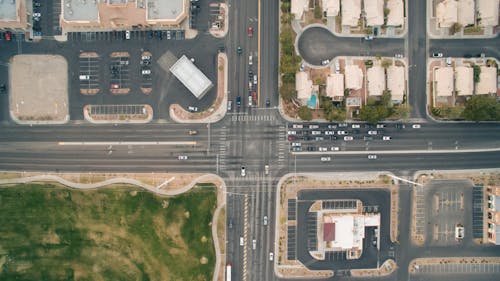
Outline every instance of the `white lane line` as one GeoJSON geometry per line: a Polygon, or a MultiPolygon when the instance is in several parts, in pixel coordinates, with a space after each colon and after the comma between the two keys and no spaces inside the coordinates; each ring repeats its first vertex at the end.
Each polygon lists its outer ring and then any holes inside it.
{"type": "Polygon", "coordinates": [[[148,141],[140,142],[142,141],[130,142],[125,141],[113,142],[101,142],[98,141],[94,142],[59,142],[56,144],[63,146],[71,146],[71,145],[75,146],[79,145],[80,146],[84,146],[89,145],[87,146],[102,145],[196,145],[197,141],[148,141]]]}

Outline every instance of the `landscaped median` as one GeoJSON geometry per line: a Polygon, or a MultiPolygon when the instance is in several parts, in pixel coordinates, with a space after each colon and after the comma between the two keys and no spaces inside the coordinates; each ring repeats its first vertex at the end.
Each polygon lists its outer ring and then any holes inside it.
{"type": "Polygon", "coordinates": [[[224,263],[219,248],[225,237],[217,238],[219,219],[224,219],[225,187],[221,179],[214,175],[188,174],[163,174],[147,173],[129,174],[73,173],[1,172],[0,177],[0,232],[3,242],[0,246],[0,266],[2,279],[47,280],[66,279],[113,280],[211,280],[215,271],[224,263]]]}
{"type": "Polygon", "coordinates": [[[214,104],[204,111],[197,113],[193,113],[186,111],[183,107],[178,104],[172,104],[169,109],[170,118],[179,123],[214,123],[222,119],[225,115],[227,111],[227,87],[228,65],[226,53],[219,52],[217,59],[218,62],[217,67],[217,94],[214,104]]]}

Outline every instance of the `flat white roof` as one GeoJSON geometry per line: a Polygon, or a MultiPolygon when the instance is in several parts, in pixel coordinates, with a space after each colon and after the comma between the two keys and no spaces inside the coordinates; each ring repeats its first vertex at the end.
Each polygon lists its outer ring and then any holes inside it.
{"type": "Polygon", "coordinates": [[[345,88],[354,90],[358,90],[362,88],[363,78],[363,73],[359,66],[355,65],[346,65],[345,70],[345,88]]]}
{"type": "Polygon", "coordinates": [[[391,65],[387,70],[387,87],[391,92],[391,99],[399,101],[403,100],[405,85],[405,71],[404,67],[397,66],[391,65]]]}
{"type": "Polygon", "coordinates": [[[442,67],[435,70],[435,74],[436,90],[437,96],[452,96],[453,88],[453,68],[451,67],[442,67]]]}
{"type": "Polygon", "coordinates": [[[436,12],[436,16],[440,27],[451,27],[454,23],[458,22],[458,15],[457,11],[458,7],[458,3],[454,0],[444,0],[444,1],[438,4],[437,3],[436,12]]]}
{"type": "Polygon", "coordinates": [[[295,15],[295,19],[301,19],[303,15],[304,11],[308,9],[309,1],[310,0],[292,0],[291,3],[291,13],[295,15]]]}
{"type": "Polygon", "coordinates": [[[358,21],[360,17],[361,11],[361,0],[342,0],[341,4],[342,20],[342,25],[348,26],[352,26],[354,27],[358,25],[358,21]]]}
{"type": "Polygon", "coordinates": [[[387,21],[387,25],[390,26],[399,26],[404,24],[404,5],[402,0],[388,0],[387,3],[387,7],[390,11],[388,15],[387,21]]]}
{"type": "Polygon", "coordinates": [[[477,94],[487,94],[496,93],[497,91],[497,71],[495,67],[491,67],[481,66],[481,71],[479,79],[479,83],[477,84],[476,93],[477,94]]]}
{"type": "Polygon", "coordinates": [[[499,11],[498,13],[499,2],[500,0],[477,0],[478,13],[480,18],[481,18],[480,25],[483,26],[494,26],[498,25],[499,11]]]}
{"type": "Polygon", "coordinates": [[[185,3],[184,5],[184,0],[147,0],[147,20],[176,20],[184,11],[185,3]]]}
{"type": "Polygon", "coordinates": [[[312,80],[310,80],[307,73],[302,71],[296,73],[296,84],[297,98],[301,100],[306,100],[310,99],[312,92],[312,80]]]}
{"type": "Polygon", "coordinates": [[[211,81],[188,59],[184,54],[178,61],[173,64],[170,70],[191,92],[194,95],[199,99],[203,97],[213,85],[211,81]]]}
{"type": "Polygon", "coordinates": [[[69,0],[63,0],[61,4],[62,6],[62,13],[63,19],[67,21],[86,22],[97,22],[99,19],[99,12],[98,5],[97,1],[91,1],[69,0]]]}
{"type": "Polygon", "coordinates": [[[457,95],[461,96],[465,96],[472,95],[474,86],[473,79],[473,68],[464,66],[459,66],[455,67],[455,87],[457,91],[457,95]]]}
{"type": "Polygon", "coordinates": [[[378,26],[383,25],[384,21],[384,14],[383,10],[384,6],[384,0],[364,0],[364,8],[366,15],[367,25],[370,26],[378,26]]]}
{"type": "Polygon", "coordinates": [[[384,90],[385,90],[385,76],[384,69],[380,66],[374,66],[370,68],[368,68],[367,72],[368,92],[370,96],[380,96],[382,95],[384,90]]]}
{"type": "Polygon", "coordinates": [[[474,17],[475,13],[474,0],[458,0],[458,22],[464,26],[474,24],[474,17]]]}
{"type": "Polygon", "coordinates": [[[13,1],[11,0],[7,1],[3,0],[5,1],[0,1],[0,21],[17,21],[17,9],[16,2],[18,2],[21,0],[17,0],[13,1]]]}
{"type": "Polygon", "coordinates": [[[340,1],[338,0],[322,0],[322,7],[323,11],[326,11],[327,16],[337,16],[340,11],[340,1]]]}
{"type": "Polygon", "coordinates": [[[332,73],[327,77],[326,86],[326,93],[328,97],[332,97],[344,96],[344,75],[339,73],[332,73]]]}

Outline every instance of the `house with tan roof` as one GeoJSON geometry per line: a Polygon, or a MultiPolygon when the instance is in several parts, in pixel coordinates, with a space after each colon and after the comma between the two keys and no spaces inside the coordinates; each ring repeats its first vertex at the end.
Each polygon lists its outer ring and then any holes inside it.
{"type": "Polygon", "coordinates": [[[389,13],[387,17],[387,26],[400,26],[404,24],[404,4],[402,0],[388,0],[387,3],[387,9],[389,9],[389,13]]]}
{"type": "Polygon", "coordinates": [[[477,0],[478,16],[481,20],[479,24],[484,27],[493,27],[498,25],[499,13],[498,6],[499,8],[499,2],[500,0],[477,0]]]}
{"type": "Polygon", "coordinates": [[[363,73],[361,69],[358,65],[346,65],[345,68],[345,88],[347,89],[358,90],[362,88],[363,84],[363,73]]]}
{"type": "Polygon", "coordinates": [[[368,68],[367,72],[368,92],[369,96],[382,96],[383,92],[385,89],[386,82],[385,79],[385,73],[384,69],[380,66],[374,66],[370,68],[368,68]]]}
{"type": "Polygon", "coordinates": [[[313,84],[311,79],[309,79],[307,72],[301,71],[296,73],[296,84],[297,98],[299,99],[302,104],[306,104],[307,102],[311,97],[313,89],[313,84]]]}
{"type": "Polygon", "coordinates": [[[301,19],[304,13],[304,12],[308,10],[309,0],[292,0],[291,3],[291,13],[294,14],[295,19],[301,19]]]}
{"type": "Polygon", "coordinates": [[[454,23],[458,22],[458,15],[457,11],[458,3],[454,0],[444,0],[437,5],[436,10],[436,15],[439,26],[439,27],[443,28],[447,28],[451,27],[454,23]]]}
{"type": "Polygon", "coordinates": [[[476,94],[493,94],[497,93],[497,69],[494,67],[481,66],[481,72],[479,76],[479,81],[477,84],[476,90],[476,94]]]}
{"type": "Polygon", "coordinates": [[[336,16],[339,14],[340,10],[340,0],[322,0],[322,8],[325,13],[326,11],[326,16],[336,16]]]}
{"type": "Polygon", "coordinates": [[[459,66],[455,67],[455,87],[458,96],[469,96],[473,94],[474,87],[473,78],[473,68],[465,66],[459,66]]]}
{"type": "Polygon", "coordinates": [[[384,0],[364,0],[364,10],[366,14],[366,21],[368,26],[380,26],[384,24],[384,0]]]}
{"type": "Polygon", "coordinates": [[[7,0],[9,1],[3,0],[5,1],[0,1],[0,30],[4,29],[21,30],[25,31],[28,27],[26,8],[26,0],[7,0]]]}
{"type": "Polygon", "coordinates": [[[454,87],[453,84],[454,80],[453,79],[453,68],[451,67],[441,67],[434,70],[434,76],[435,92],[438,97],[447,97],[452,96],[454,87]]]}
{"type": "Polygon", "coordinates": [[[393,102],[401,102],[404,97],[406,81],[405,76],[405,67],[391,65],[391,66],[387,68],[387,87],[389,91],[390,89],[391,94],[391,98],[393,102]]]}
{"type": "Polygon", "coordinates": [[[179,27],[184,20],[188,17],[189,9],[189,0],[171,0],[167,1],[157,0],[133,1],[123,0],[93,1],[67,0],[61,0],[61,12],[60,23],[65,32],[72,31],[124,30],[136,27],[142,27],[154,29],[165,29],[171,27],[179,27]]]}
{"type": "Polygon", "coordinates": [[[360,18],[361,12],[361,0],[342,0],[341,2],[342,24],[344,26],[349,26],[354,27],[358,26],[358,22],[360,18]]]}
{"type": "Polygon", "coordinates": [[[458,24],[459,22],[462,26],[473,25],[475,22],[475,5],[474,0],[458,0],[457,12],[458,24]]]}
{"type": "Polygon", "coordinates": [[[342,100],[344,96],[344,75],[340,73],[331,73],[327,76],[326,85],[326,95],[334,100],[342,100]]]}

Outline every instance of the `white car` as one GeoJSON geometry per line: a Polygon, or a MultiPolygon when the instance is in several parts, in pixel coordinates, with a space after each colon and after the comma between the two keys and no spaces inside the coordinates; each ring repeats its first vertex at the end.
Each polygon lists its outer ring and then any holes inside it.
{"type": "Polygon", "coordinates": [[[149,69],[144,69],[141,71],[142,75],[147,75],[151,74],[151,70],[149,69]]]}
{"type": "Polygon", "coordinates": [[[295,128],[303,128],[303,125],[301,124],[293,124],[292,127],[295,128]]]}
{"type": "Polygon", "coordinates": [[[331,151],[339,151],[339,147],[331,147],[331,151]]]}
{"type": "Polygon", "coordinates": [[[244,241],[243,237],[240,237],[240,246],[243,246],[244,245],[244,241]]]}
{"type": "Polygon", "coordinates": [[[295,146],[301,146],[301,143],[296,142],[298,143],[293,143],[290,145],[295,146]]]}
{"type": "Polygon", "coordinates": [[[193,106],[188,106],[188,110],[192,112],[197,112],[198,110],[198,108],[193,106]]]}
{"type": "Polygon", "coordinates": [[[321,65],[323,65],[324,66],[329,64],[330,62],[330,60],[326,59],[328,60],[325,60],[321,61],[321,65]]]}
{"type": "Polygon", "coordinates": [[[125,32],[125,37],[128,41],[130,38],[130,32],[131,31],[127,30],[125,32]]]}
{"type": "Polygon", "coordinates": [[[385,128],[385,124],[378,124],[377,123],[376,128],[385,128]]]}
{"type": "Polygon", "coordinates": [[[383,136],[383,140],[386,141],[392,140],[391,139],[391,137],[389,136],[383,136]]]}
{"type": "Polygon", "coordinates": [[[179,155],[178,158],[178,160],[188,160],[188,156],[186,155],[179,155]]]}
{"type": "Polygon", "coordinates": [[[253,63],[252,55],[249,55],[249,65],[252,65],[253,63]]]}
{"type": "Polygon", "coordinates": [[[377,155],[368,155],[368,159],[373,160],[377,159],[377,155]]]}
{"type": "Polygon", "coordinates": [[[371,135],[377,135],[377,131],[368,131],[368,134],[371,135]]]}
{"type": "Polygon", "coordinates": [[[353,137],[351,136],[345,136],[344,139],[344,141],[352,141],[353,139],[353,137]]]}
{"type": "Polygon", "coordinates": [[[265,175],[268,175],[269,173],[269,165],[265,165],[265,175]]]}
{"type": "Polygon", "coordinates": [[[90,80],[90,75],[79,75],[79,79],[82,80],[90,80]]]}
{"type": "Polygon", "coordinates": [[[324,131],[325,135],[334,135],[335,132],[333,131],[325,131],[325,133],[324,131]]]}
{"type": "Polygon", "coordinates": [[[346,135],[347,134],[346,131],[338,131],[337,134],[340,135],[346,135]]]}
{"type": "Polygon", "coordinates": [[[329,150],[325,147],[320,147],[319,146],[318,151],[323,152],[325,152],[329,150]]]}
{"type": "Polygon", "coordinates": [[[244,177],[246,176],[246,170],[244,166],[242,166],[241,169],[241,176],[244,177]]]}
{"type": "Polygon", "coordinates": [[[252,249],[255,250],[256,248],[256,239],[253,239],[252,242],[252,249]]]}
{"type": "Polygon", "coordinates": [[[309,129],[315,129],[319,128],[319,125],[315,124],[311,124],[310,126],[309,124],[309,129]]]}
{"type": "Polygon", "coordinates": [[[269,260],[272,261],[274,260],[274,256],[273,252],[270,252],[269,256],[269,260]]]}
{"type": "Polygon", "coordinates": [[[421,125],[419,124],[414,124],[413,123],[412,128],[417,129],[421,128],[421,125]]]}
{"type": "Polygon", "coordinates": [[[349,125],[346,123],[339,123],[338,127],[346,127],[349,125]]]}
{"type": "Polygon", "coordinates": [[[263,221],[264,225],[267,226],[268,222],[268,217],[266,216],[264,216],[263,221]]]}
{"type": "Polygon", "coordinates": [[[319,159],[323,162],[327,162],[331,161],[331,157],[321,157],[321,159],[319,159]]]}
{"type": "Polygon", "coordinates": [[[288,131],[287,134],[290,135],[295,135],[298,133],[295,131],[288,131]]]}
{"type": "Polygon", "coordinates": [[[352,124],[352,128],[360,128],[360,125],[358,124],[352,124]]]}
{"type": "Polygon", "coordinates": [[[403,58],[403,54],[395,54],[395,57],[398,58],[403,58]]]}
{"type": "Polygon", "coordinates": [[[314,135],[320,135],[321,133],[321,131],[312,131],[311,134],[314,135]]]}

